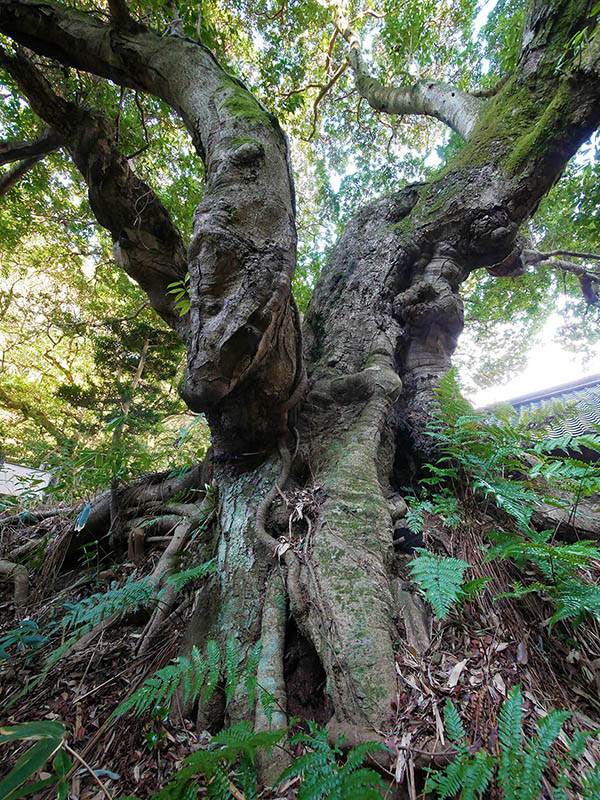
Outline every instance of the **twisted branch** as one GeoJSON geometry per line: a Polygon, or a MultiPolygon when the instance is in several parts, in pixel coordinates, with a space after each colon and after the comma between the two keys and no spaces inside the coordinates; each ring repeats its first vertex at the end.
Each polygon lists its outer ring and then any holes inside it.
{"type": "Polygon", "coordinates": [[[443,122],[460,135],[463,139],[468,140],[482,106],[482,99],[441,81],[429,80],[418,80],[411,86],[387,87],[371,75],[365,64],[359,36],[352,28],[347,13],[347,0],[330,0],[330,6],[334,13],[334,24],[349,46],[347,57],[355,76],[357,90],[375,110],[390,114],[405,115],[422,115],[431,116],[443,122]]]}
{"type": "Polygon", "coordinates": [[[588,305],[600,305],[600,255],[560,249],[547,252],[542,252],[537,250],[529,249],[523,251],[522,256],[523,263],[537,266],[548,267],[572,274],[578,279],[582,293],[588,305]],[[593,270],[572,262],[556,257],[560,255],[598,261],[599,265],[598,269],[593,270]]]}

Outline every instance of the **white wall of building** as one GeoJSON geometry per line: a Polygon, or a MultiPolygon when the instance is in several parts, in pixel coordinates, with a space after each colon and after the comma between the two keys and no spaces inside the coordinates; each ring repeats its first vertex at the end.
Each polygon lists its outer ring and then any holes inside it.
{"type": "Polygon", "coordinates": [[[43,470],[31,468],[5,461],[0,467],[0,495],[15,495],[19,497],[28,494],[38,497],[42,497],[52,478],[51,473],[43,470]]]}

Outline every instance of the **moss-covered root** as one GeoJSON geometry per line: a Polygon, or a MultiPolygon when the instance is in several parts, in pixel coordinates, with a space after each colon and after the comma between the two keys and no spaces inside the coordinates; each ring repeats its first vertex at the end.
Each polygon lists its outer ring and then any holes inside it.
{"type": "MultiPolygon", "coordinates": [[[[275,567],[267,582],[261,624],[261,654],[257,670],[258,700],[255,715],[255,732],[285,727],[287,723],[287,700],[283,666],[287,607],[284,584],[279,568],[275,567]],[[271,710],[266,709],[263,700],[263,693],[267,693],[273,698],[271,710]]],[[[290,761],[285,750],[274,749],[268,756],[259,752],[257,756],[259,774],[266,785],[273,784],[290,761]]]]}
{"type": "Polygon", "coordinates": [[[397,692],[393,649],[394,612],[386,568],[392,547],[392,521],[379,478],[378,466],[387,461],[387,431],[392,406],[400,388],[400,380],[391,366],[391,354],[385,357],[381,344],[361,373],[331,382],[327,386],[342,424],[334,430],[324,428],[324,436],[319,442],[320,464],[314,479],[325,495],[319,519],[307,548],[309,553],[302,568],[304,585],[309,600],[306,627],[325,668],[336,720],[378,728],[384,725],[390,713],[390,702],[397,692]],[[349,390],[342,393],[342,384],[349,390]],[[364,399],[355,402],[357,395],[364,399]],[[353,391],[360,384],[360,392],[353,391]]]}

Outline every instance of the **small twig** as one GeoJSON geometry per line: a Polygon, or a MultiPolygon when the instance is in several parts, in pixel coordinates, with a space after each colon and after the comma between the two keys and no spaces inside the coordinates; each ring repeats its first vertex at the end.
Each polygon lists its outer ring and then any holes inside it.
{"type": "Polygon", "coordinates": [[[98,784],[108,800],[113,800],[113,798],[109,791],[86,761],[74,750],[65,742],[62,743],[65,750],[82,764],[88,771],[97,784],[98,784]]]}
{"type": "Polygon", "coordinates": [[[600,262],[600,254],[595,254],[559,249],[546,252],[540,252],[539,254],[542,258],[546,258],[563,255],[564,256],[596,260],[600,262]]]}
{"type": "Polygon", "coordinates": [[[344,73],[350,64],[344,63],[334,74],[330,80],[322,87],[313,104],[313,123],[311,133],[306,141],[311,141],[313,138],[316,132],[318,117],[318,111],[320,103],[330,90],[344,73]]]}
{"type": "Polygon", "coordinates": [[[119,101],[117,111],[115,118],[115,126],[114,141],[118,143],[120,128],[120,118],[124,99],[126,91],[125,87],[121,87],[119,101]]]}
{"type": "Polygon", "coordinates": [[[98,648],[102,642],[102,634],[101,634],[90,656],[90,658],[82,676],[75,692],[75,695],[77,695],[81,689],[90,667],[96,655],[98,648]]]}
{"type": "Polygon", "coordinates": [[[293,95],[302,93],[312,88],[319,88],[323,85],[319,83],[310,83],[298,89],[294,89],[288,92],[280,92],[279,96],[287,99],[288,98],[293,95]]]}
{"type": "Polygon", "coordinates": [[[136,91],[134,98],[136,105],[140,114],[140,119],[144,133],[145,145],[126,158],[132,159],[138,156],[143,152],[149,148],[150,142],[143,109],[140,102],[138,93],[136,91]]]}
{"type": "Polygon", "coordinates": [[[134,657],[127,667],[116,675],[112,676],[108,679],[79,697],[75,697],[72,702],[80,702],[87,697],[93,694],[100,689],[109,684],[115,681],[120,677],[128,672],[134,664],[145,659],[145,656],[137,656],[139,657],[134,657]]]}
{"type": "Polygon", "coordinates": [[[269,21],[273,21],[279,17],[283,15],[285,8],[286,4],[286,0],[282,0],[282,2],[278,10],[272,15],[264,13],[257,12],[257,15],[263,17],[269,21]]]}

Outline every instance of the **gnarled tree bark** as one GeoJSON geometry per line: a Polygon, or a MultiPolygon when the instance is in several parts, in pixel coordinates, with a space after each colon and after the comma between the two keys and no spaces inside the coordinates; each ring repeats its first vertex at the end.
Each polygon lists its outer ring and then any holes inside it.
{"type": "MultiPolygon", "coordinates": [[[[147,185],[142,184],[116,149],[106,120],[95,112],[75,107],[55,96],[27,61],[18,56],[3,58],[38,113],[61,135],[88,184],[94,212],[114,237],[116,258],[146,291],[153,306],[179,333],[187,348],[187,373],[182,395],[193,410],[207,413],[213,437],[218,526],[214,548],[220,569],[198,604],[188,644],[233,637],[245,658],[262,635],[264,654],[258,672],[284,705],[294,707],[294,682],[283,666],[294,622],[307,653],[322,665],[314,687],[314,703],[326,708],[332,722],[377,731],[386,727],[397,679],[393,642],[403,635],[392,535],[401,507],[394,466],[430,456],[432,442],[426,434],[435,386],[448,367],[464,322],[459,287],[474,269],[493,267],[494,274],[517,274],[522,268],[517,232],[558,177],[568,160],[600,122],[599,34],[592,35],[584,57],[558,74],[554,66],[576,33],[587,26],[589,3],[567,0],[533,3],[516,72],[488,99],[475,98],[438,85],[385,89],[368,76],[342,15],[337,26],[351,44],[349,59],[360,91],[374,107],[392,113],[424,113],[445,121],[468,140],[454,161],[430,181],[374,201],[353,215],[319,280],[302,331],[290,290],[295,263],[294,193],[285,135],[272,115],[196,41],[155,34],[117,14],[111,24],[36,0],[0,0],[0,31],[31,50],[162,98],[180,113],[206,166],[206,188],[196,213],[193,239],[188,248],[147,185]],[[167,284],[184,276],[190,274],[190,313],[180,319],[167,295],[167,284]],[[304,515],[290,520],[292,499],[303,489],[304,515]]],[[[249,717],[248,699],[240,691],[228,709],[233,720],[249,717]]]]}

